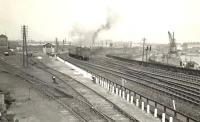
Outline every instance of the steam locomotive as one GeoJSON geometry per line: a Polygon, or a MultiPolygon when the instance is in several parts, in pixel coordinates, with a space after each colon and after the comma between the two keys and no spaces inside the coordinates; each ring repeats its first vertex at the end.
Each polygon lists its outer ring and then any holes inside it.
{"type": "Polygon", "coordinates": [[[91,53],[91,52],[90,48],[84,47],[73,47],[69,48],[69,53],[68,53],[70,57],[71,57],[82,60],[89,60],[91,53]]]}

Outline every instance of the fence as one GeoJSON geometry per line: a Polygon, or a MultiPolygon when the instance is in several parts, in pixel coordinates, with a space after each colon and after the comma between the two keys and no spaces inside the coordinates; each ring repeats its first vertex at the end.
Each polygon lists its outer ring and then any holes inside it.
{"type": "Polygon", "coordinates": [[[131,103],[135,103],[136,105],[137,106],[142,108],[142,109],[147,111],[147,113],[151,113],[154,114],[154,116],[159,116],[157,117],[162,118],[163,114],[164,112],[166,116],[165,117],[168,122],[170,119],[170,117],[173,117],[175,121],[180,121],[178,120],[185,122],[198,122],[198,121],[184,114],[177,111],[172,108],[166,106],[156,101],[142,95],[134,91],[123,86],[122,85],[110,80],[95,73],[90,71],[86,71],[91,74],[92,74],[93,77],[95,77],[95,82],[103,87],[108,88],[108,90],[115,94],[119,95],[121,97],[131,103]],[[155,115],[155,110],[159,114],[155,115]]]}
{"type": "MultiPolygon", "coordinates": [[[[150,113],[154,115],[156,117],[163,118],[165,119],[161,121],[164,122],[164,120],[171,122],[172,122],[172,116],[175,122],[181,122],[179,121],[186,122],[199,122],[199,121],[194,119],[183,113],[177,111],[154,100],[150,98],[143,96],[143,95],[136,92],[123,86],[122,85],[108,79],[98,74],[83,68],[84,67],[80,67],[80,68],[74,65],[72,66],[80,69],[83,74],[87,74],[82,71],[85,70],[89,76],[93,76],[94,79],[96,84],[98,84],[105,88],[106,88],[111,92],[117,95],[118,95],[129,102],[134,104],[139,107],[143,110],[147,111],[147,113],[150,113]]],[[[65,61],[58,57],[57,59],[66,64],[68,64],[73,65],[68,62],[65,61]]]]}

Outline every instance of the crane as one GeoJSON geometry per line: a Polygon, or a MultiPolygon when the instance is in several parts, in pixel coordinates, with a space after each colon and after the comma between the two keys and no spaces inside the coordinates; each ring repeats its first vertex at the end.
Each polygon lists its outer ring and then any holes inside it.
{"type": "Polygon", "coordinates": [[[172,35],[171,34],[168,30],[168,34],[170,43],[168,44],[170,44],[169,47],[169,52],[167,53],[172,54],[177,54],[177,49],[176,42],[174,41],[176,41],[174,37],[174,31],[172,35]]]}

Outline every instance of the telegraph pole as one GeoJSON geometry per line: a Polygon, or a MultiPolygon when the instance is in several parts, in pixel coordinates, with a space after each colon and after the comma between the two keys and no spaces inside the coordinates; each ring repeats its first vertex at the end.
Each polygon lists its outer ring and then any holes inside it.
{"type": "Polygon", "coordinates": [[[143,40],[143,45],[142,58],[142,64],[144,60],[144,47],[146,39],[144,37],[143,40]]]}
{"type": "Polygon", "coordinates": [[[25,67],[25,45],[24,40],[25,42],[24,37],[24,25],[22,28],[22,32],[23,44],[22,48],[23,54],[23,67],[25,67]]]}
{"type": "Polygon", "coordinates": [[[26,67],[28,67],[28,56],[27,43],[27,27],[25,30],[25,48],[26,60],[26,67]]]}
{"type": "Polygon", "coordinates": [[[63,40],[62,47],[62,51],[64,51],[64,46],[65,40],[63,40]]]}
{"type": "Polygon", "coordinates": [[[23,25],[22,27],[22,31],[23,45],[23,65],[24,67],[28,67],[28,57],[27,44],[27,26],[23,25]]]}
{"type": "Polygon", "coordinates": [[[148,45],[146,48],[146,61],[147,63],[148,51],[148,45]]]}
{"type": "Polygon", "coordinates": [[[55,44],[56,42],[56,53],[58,53],[59,49],[58,50],[59,46],[58,38],[56,38],[55,42],[56,40],[55,44]]]}

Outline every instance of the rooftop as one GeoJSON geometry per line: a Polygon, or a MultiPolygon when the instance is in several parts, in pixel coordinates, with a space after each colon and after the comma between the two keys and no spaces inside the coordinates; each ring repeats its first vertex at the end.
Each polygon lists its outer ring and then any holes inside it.
{"type": "Polygon", "coordinates": [[[7,38],[7,36],[3,34],[1,34],[0,37],[3,38],[1,37],[6,38],[7,38]]]}

